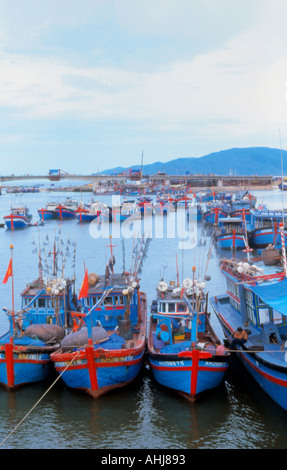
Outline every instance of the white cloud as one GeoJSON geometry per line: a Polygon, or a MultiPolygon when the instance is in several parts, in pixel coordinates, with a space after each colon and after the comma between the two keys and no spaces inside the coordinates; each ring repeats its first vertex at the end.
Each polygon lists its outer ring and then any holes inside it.
{"type": "MultiPolygon", "coordinates": [[[[174,133],[182,138],[209,140],[222,148],[225,142],[252,142],[252,136],[262,142],[271,141],[279,126],[285,126],[287,105],[286,99],[287,65],[286,57],[287,43],[287,31],[285,27],[287,5],[279,0],[254,2],[248,22],[244,23],[244,10],[241,3],[223,0],[186,1],[156,0],[156,8],[152,8],[154,1],[145,3],[128,1],[110,2],[105,9],[105,1],[93,2],[86,0],[81,11],[82,2],[63,2],[61,9],[57,9],[58,2],[47,2],[43,13],[36,8],[38,22],[27,14],[25,26],[16,33],[24,35],[30,25],[34,39],[40,34],[41,26],[48,29],[51,24],[64,24],[73,27],[91,20],[98,21],[112,17],[127,36],[147,37],[147,48],[153,48],[153,38],[161,38],[169,43],[170,37],[179,44],[188,39],[199,37],[203,42],[202,24],[204,32],[218,39],[220,31],[216,20],[223,10],[230,11],[230,4],[235,7],[227,31],[215,45],[195,49],[183,59],[180,54],[177,60],[163,62],[151,71],[150,67],[143,64],[141,69],[117,65],[110,66],[93,61],[87,66],[83,66],[82,60],[76,61],[72,50],[73,62],[68,56],[56,55],[45,57],[45,48],[40,55],[16,52],[12,47],[0,55],[0,109],[22,118],[60,119],[66,117],[84,120],[96,120],[129,121],[141,123],[145,132],[152,130],[166,135],[174,133]],[[231,36],[232,23],[241,7],[240,20],[231,36]],[[69,3],[70,8],[68,17],[64,16],[69,3]],[[196,22],[196,11],[202,21],[196,22]],[[203,15],[209,6],[208,16],[203,15]]],[[[12,27],[20,24],[20,15],[11,17],[4,30],[6,39],[11,36],[12,27]]],[[[30,7],[39,2],[30,1],[30,7]]],[[[227,21],[227,15],[221,25],[227,21]]]]}

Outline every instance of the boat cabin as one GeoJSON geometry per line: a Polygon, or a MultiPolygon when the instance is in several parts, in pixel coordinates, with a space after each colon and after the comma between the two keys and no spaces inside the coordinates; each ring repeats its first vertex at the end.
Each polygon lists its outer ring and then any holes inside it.
{"type": "Polygon", "coordinates": [[[128,291],[129,284],[128,277],[123,274],[111,274],[107,280],[105,275],[99,276],[96,275],[96,281],[93,286],[90,283],[87,297],[80,300],[83,313],[87,313],[92,309],[91,317],[93,326],[99,325],[109,330],[114,329],[119,325],[119,321],[128,318],[134,327],[138,322],[138,288],[133,288],[128,291]],[[99,302],[105,294],[104,300],[101,303],[99,302]]]}
{"type": "Polygon", "coordinates": [[[25,316],[23,320],[23,328],[25,328],[31,324],[39,323],[40,324],[56,324],[62,326],[68,325],[70,320],[69,315],[71,311],[76,309],[73,297],[73,290],[72,288],[74,281],[66,279],[64,283],[57,292],[51,287],[44,286],[44,285],[39,278],[27,285],[26,289],[21,294],[22,304],[22,308],[25,312],[25,316]]]}
{"type": "Polygon", "coordinates": [[[228,217],[226,218],[222,218],[218,220],[218,227],[216,233],[218,235],[232,234],[234,230],[236,234],[240,234],[244,233],[244,223],[243,219],[239,218],[232,217],[228,217]]]}
{"type": "Polygon", "coordinates": [[[287,224],[286,226],[287,216],[287,211],[281,211],[261,210],[251,210],[251,229],[254,230],[264,228],[274,228],[276,223],[279,231],[279,223],[284,222],[284,227],[286,230],[287,224]]]}
{"type": "Polygon", "coordinates": [[[275,341],[282,341],[287,335],[287,279],[280,280],[277,272],[277,277],[269,275],[265,281],[262,272],[258,271],[257,276],[261,277],[262,281],[258,284],[255,278],[253,284],[239,282],[240,278],[234,277],[225,271],[222,273],[225,275],[227,284],[227,293],[229,297],[229,302],[241,317],[242,323],[257,330],[261,337],[262,341],[269,344],[275,341]]]}

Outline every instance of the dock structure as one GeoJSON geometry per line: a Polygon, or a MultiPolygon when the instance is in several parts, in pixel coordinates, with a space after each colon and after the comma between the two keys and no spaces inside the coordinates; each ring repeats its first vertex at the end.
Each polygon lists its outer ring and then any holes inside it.
{"type": "MultiPolygon", "coordinates": [[[[168,184],[172,185],[177,184],[184,184],[193,187],[210,188],[214,187],[219,189],[229,187],[239,187],[260,188],[274,185],[274,179],[272,175],[260,176],[233,176],[196,174],[182,175],[170,175],[159,173],[161,174],[149,175],[142,175],[142,180],[156,184],[168,184]]],[[[102,182],[124,182],[128,179],[128,175],[118,174],[94,174],[88,175],[66,174],[61,174],[60,178],[62,181],[67,180],[77,180],[86,181],[87,183],[96,185],[102,182]]],[[[49,175],[16,175],[12,175],[0,176],[0,181],[1,183],[9,181],[49,179],[49,175]]]]}

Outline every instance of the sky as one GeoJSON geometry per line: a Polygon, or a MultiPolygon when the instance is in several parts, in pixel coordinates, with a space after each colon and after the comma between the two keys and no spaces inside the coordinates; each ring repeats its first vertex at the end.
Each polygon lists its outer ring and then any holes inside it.
{"type": "Polygon", "coordinates": [[[120,166],[125,167],[140,164],[143,151],[143,163],[164,162],[183,157],[200,157],[213,152],[236,147],[256,147],[287,148],[287,0],[133,0],[0,0],[0,143],[1,175],[46,175],[50,169],[61,169],[71,174],[85,175],[120,166]]]}

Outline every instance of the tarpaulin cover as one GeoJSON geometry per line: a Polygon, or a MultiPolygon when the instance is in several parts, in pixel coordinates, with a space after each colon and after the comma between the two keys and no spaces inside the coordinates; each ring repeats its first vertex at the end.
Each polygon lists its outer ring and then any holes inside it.
{"type": "Polygon", "coordinates": [[[285,277],[284,280],[275,282],[271,284],[267,283],[255,286],[250,286],[250,290],[251,290],[265,303],[276,310],[283,315],[287,316],[287,280],[285,277]]]}

